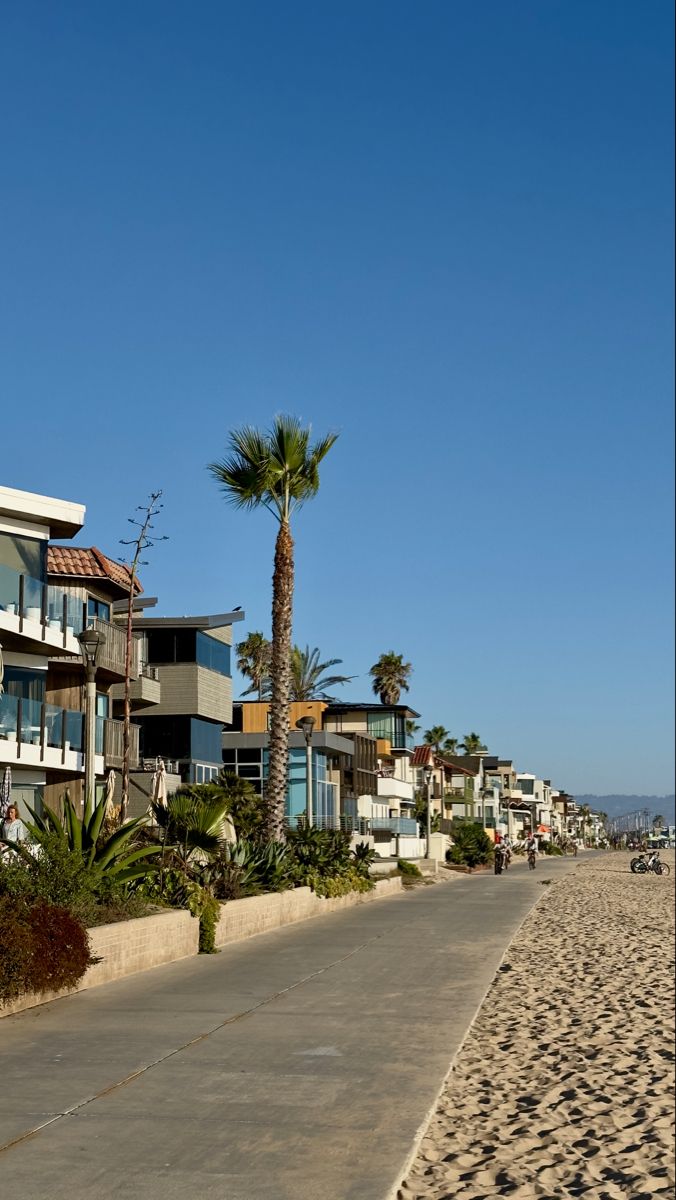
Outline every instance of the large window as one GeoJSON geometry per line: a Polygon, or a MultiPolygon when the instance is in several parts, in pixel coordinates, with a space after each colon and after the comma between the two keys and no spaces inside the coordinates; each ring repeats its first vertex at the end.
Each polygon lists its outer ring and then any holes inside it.
{"type": "Polygon", "coordinates": [[[231,673],[231,666],[230,661],[231,647],[199,631],[196,640],[196,659],[197,663],[214,671],[229,677],[231,673]]]}
{"type": "Polygon", "coordinates": [[[229,677],[231,673],[231,647],[201,632],[189,629],[169,630],[156,629],[147,631],[147,660],[149,664],[156,665],[179,663],[196,663],[221,674],[229,677]]]}
{"type": "Polygon", "coordinates": [[[42,540],[24,537],[8,533],[0,532],[0,564],[40,581],[44,582],[46,575],[46,564],[47,542],[42,540]]]}
{"type": "Polygon", "coordinates": [[[190,757],[194,760],[198,760],[208,763],[222,763],[222,727],[220,723],[211,722],[196,718],[191,718],[191,752],[190,757]]]}

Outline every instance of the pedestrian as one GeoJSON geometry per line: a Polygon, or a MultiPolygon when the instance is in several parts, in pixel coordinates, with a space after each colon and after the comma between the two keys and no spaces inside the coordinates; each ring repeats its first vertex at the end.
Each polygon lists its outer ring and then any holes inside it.
{"type": "Polygon", "coordinates": [[[19,817],[18,811],[16,806],[11,802],[7,809],[4,821],[2,822],[1,831],[2,839],[7,842],[20,843],[26,840],[27,835],[27,831],[23,822],[19,817]]]}

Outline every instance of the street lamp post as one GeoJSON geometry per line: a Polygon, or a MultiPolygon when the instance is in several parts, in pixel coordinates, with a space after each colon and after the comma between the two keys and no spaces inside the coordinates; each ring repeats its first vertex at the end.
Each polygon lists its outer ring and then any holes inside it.
{"type": "Polygon", "coordinates": [[[433,767],[429,764],[424,770],[427,803],[426,810],[426,850],[425,855],[428,860],[431,856],[431,808],[433,767]]]}
{"type": "Polygon", "coordinates": [[[315,723],[315,719],[311,716],[305,716],[296,721],[296,727],[302,731],[305,739],[306,747],[306,819],[309,826],[313,824],[312,767],[312,735],[315,723]]]}
{"type": "Polygon", "coordinates": [[[85,735],[85,779],[83,808],[88,799],[93,808],[95,802],[95,751],[96,729],[96,687],[95,683],[96,669],[105,639],[104,633],[93,627],[88,627],[78,635],[86,672],[85,735]]]}

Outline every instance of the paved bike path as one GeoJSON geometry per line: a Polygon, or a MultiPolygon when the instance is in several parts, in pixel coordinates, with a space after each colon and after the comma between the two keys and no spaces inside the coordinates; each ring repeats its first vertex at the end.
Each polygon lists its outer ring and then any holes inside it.
{"type": "Polygon", "coordinates": [[[399,1182],[451,1062],[514,934],[542,891],[542,881],[572,870],[581,860],[546,859],[531,873],[519,862],[505,875],[461,876],[388,899],[314,919],[229,947],[218,955],[185,960],[0,1020],[0,1180],[4,1200],[127,1200],[131,1196],[159,1200],[384,1200],[399,1182]]]}

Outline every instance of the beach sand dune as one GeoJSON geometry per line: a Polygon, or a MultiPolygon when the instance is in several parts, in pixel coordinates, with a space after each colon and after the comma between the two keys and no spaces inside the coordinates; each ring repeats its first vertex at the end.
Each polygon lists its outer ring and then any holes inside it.
{"type": "Polygon", "coordinates": [[[594,1200],[649,1200],[674,1193],[674,854],[661,855],[672,867],[672,877],[636,876],[629,872],[629,853],[610,853],[580,862],[576,871],[548,887],[546,859],[538,864],[544,894],[512,943],[492,987],[461,1050],[408,1177],[398,1193],[401,1200],[476,1200],[505,1195],[516,1199],[590,1196],[594,1200]]]}

